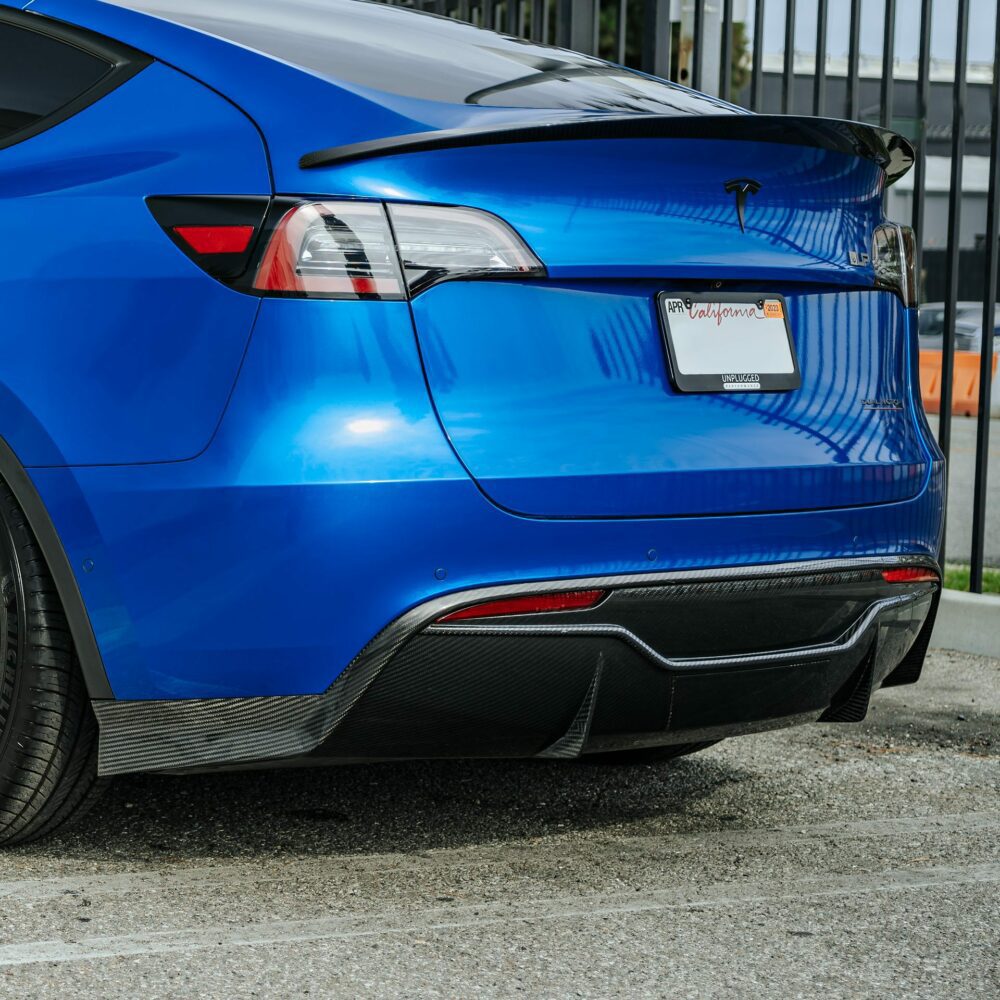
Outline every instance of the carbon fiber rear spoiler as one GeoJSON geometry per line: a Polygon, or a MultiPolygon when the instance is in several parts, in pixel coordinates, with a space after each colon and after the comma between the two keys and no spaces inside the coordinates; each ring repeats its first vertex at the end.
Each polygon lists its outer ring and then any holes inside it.
{"type": "Polygon", "coordinates": [[[863,123],[813,117],[732,113],[706,116],[626,115],[590,115],[581,117],[412,133],[332,147],[305,154],[298,163],[303,170],[331,166],[395,155],[433,150],[550,141],[658,138],[723,139],[801,145],[847,153],[873,161],[883,168],[890,184],[906,173],[913,164],[915,153],[910,142],[896,132],[863,123]]]}

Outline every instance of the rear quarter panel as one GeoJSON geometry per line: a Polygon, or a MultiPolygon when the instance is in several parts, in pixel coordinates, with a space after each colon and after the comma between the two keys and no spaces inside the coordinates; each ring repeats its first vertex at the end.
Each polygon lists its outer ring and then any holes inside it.
{"type": "Polygon", "coordinates": [[[201,451],[212,437],[232,388],[258,309],[258,300],[229,290],[209,277],[176,248],[153,219],[143,199],[150,194],[269,194],[271,187],[264,146],[252,122],[229,102],[172,68],[156,63],[75,117],[0,152],[0,233],[0,428],[24,465],[103,464],[187,459],[201,451]]]}

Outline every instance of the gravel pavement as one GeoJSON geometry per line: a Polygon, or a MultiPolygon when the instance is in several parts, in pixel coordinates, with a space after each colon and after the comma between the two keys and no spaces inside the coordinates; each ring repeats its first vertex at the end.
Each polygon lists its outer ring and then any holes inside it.
{"type": "Polygon", "coordinates": [[[919,685],[880,693],[865,724],[821,725],[733,740],[672,764],[631,768],[557,763],[447,762],[188,777],[139,777],[118,781],[96,812],[72,834],[0,855],[0,997],[692,997],[997,997],[1000,980],[1000,661],[937,651],[919,685]]]}

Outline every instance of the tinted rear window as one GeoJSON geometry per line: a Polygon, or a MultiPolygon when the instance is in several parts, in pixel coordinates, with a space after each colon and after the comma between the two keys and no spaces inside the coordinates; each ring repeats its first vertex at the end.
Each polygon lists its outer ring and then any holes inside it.
{"type": "Polygon", "coordinates": [[[91,88],[111,70],[111,64],[87,52],[42,34],[0,22],[0,118],[0,140],[5,138],[50,116],[91,88]]]}
{"type": "Polygon", "coordinates": [[[729,106],[589,57],[498,35],[458,21],[356,0],[111,0],[121,6],[139,10],[225,38],[313,72],[323,77],[408,96],[444,102],[496,106],[678,114],[729,111],[729,106]]]}

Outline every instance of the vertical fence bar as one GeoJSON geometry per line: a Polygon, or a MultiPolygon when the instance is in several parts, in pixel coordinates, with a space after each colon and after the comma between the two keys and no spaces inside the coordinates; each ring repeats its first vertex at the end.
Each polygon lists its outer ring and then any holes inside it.
{"type": "Polygon", "coordinates": [[[763,41],[764,7],[765,0],[755,0],[753,50],[751,76],[751,95],[750,104],[753,111],[757,112],[761,110],[763,95],[763,77],[762,73],[763,65],[763,41]]]}
{"type": "Polygon", "coordinates": [[[987,206],[985,279],[980,367],[980,381],[976,460],[973,484],[972,545],[970,564],[970,591],[982,594],[987,504],[987,497],[994,348],[995,309],[997,293],[997,275],[1000,264],[1000,10],[998,8],[995,29],[995,48],[991,102],[991,134],[990,167],[987,206]]]}
{"type": "Polygon", "coordinates": [[[492,30],[496,27],[495,18],[496,0],[483,0],[482,5],[482,27],[492,30]]]}
{"type": "Polygon", "coordinates": [[[557,19],[556,24],[557,42],[560,46],[591,54],[595,53],[597,48],[597,40],[595,36],[597,21],[598,0],[559,0],[557,8],[557,19]]]}
{"type": "Polygon", "coordinates": [[[796,0],[786,0],[784,51],[781,104],[782,114],[791,114],[793,107],[794,68],[795,27],[796,19],[796,0]]]}
{"type": "Polygon", "coordinates": [[[542,32],[543,16],[543,8],[545,5],[545,0],[532,0],[530,8],[530,37],[532,41],[541,42],[545,40],[542,32]]]}
{"type": "Polygon", "coordinates": [[[728,102],[731,98],[732,82],[733,26],[733,0],[724,0],[722,11],[719,93],[722,99],[728,102]]]}
{"type": "Polygon", "coordinates": [[[704,25],[705,5],[704,0],[693,0],[694,8],[693,43],[691,66],[692,77],[691,82],[692,88],[699,91],[703,89],[703,65],[704,25]]]}
{"type": "MultiPolygon", "coordinates": [[[[943,335],[938,442],[945,457],[949,459],[951,441],[956,315],[960,258],[960,236],[963,164],[965,144],[966,65],[967,57],[969,0],[958,0],[958,14],[953,101],[951,163],[947,236],[947,253],[943,335]]],[[[945,548],[942,544],[942,561],[945,548]]]]}
{"type": "Polygon", "coordinates": [[[815,68],[813,83],[813,116],[820,116],[824,114],[826,102],[826,64],[828,17],[828,0],[817,0],[817,22],[815,68]]]}
{"type": "Polygon", "coordinates": [[[896,12],[896,0],[885,0],[885,17],[883,43],[882,76],[881,87],[881,105],[880,124],[886,128],[891,127],[893,116],[894,84],[895,40],[896,12]]]}
{"type": "Polygon", "coordinates": [[[616,27],[615,60],[622,65],[626,62],[627,52],[628,22],[628,0],[619,0],[616,27]]]}
{"type": "Polygon", "coordinates": [[[932,0],[921,0],[920,36],[917,81],[917,114],[920,132],[916,138],[916,154],[912,202],[912,225],[915,235],[915,268],[922,299],[923,275],[923,241],[925,217],[926,164],[927,148],[927,123],[929,111],[930,78],[930,43],[932,0]]]}
{"type": "Polygon", "coordinates": [[[858,119],[860,102],[859,89],[860,39],[860,26],[861,0],[851,0],[849,50],[848,54],[846,115],[848,119],[854,120],[858,119]]]}
{"type": "Polygon", "coordinates": [[[511,35],[517,35],[519,30],[519,22],[520,0],[506,0],[505,9],[505,23],[504,30],[511,35]]]}
{"type": "Polygon", "coordinates": [[[573,4],[572,0],[556,0],[555,17],[555,44],[564,47],[571,47],[572,36],[573,4]]]}
{"type": "Polygon", "coordinates": [[[644,7],[642,67],[644,71],[665,79],[670,79],[671,73],[672,23],[670,19],[671,0],[646,0],[644,7]]]}

